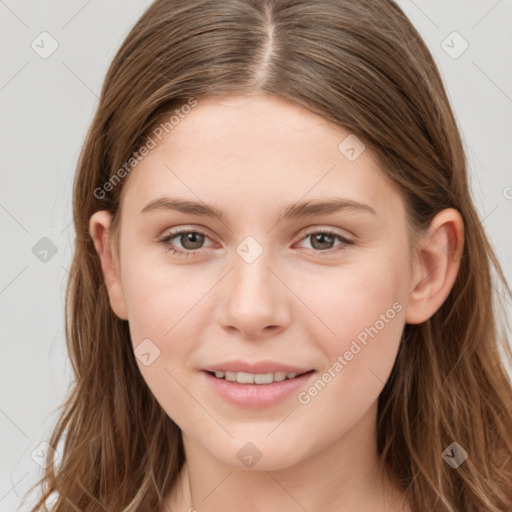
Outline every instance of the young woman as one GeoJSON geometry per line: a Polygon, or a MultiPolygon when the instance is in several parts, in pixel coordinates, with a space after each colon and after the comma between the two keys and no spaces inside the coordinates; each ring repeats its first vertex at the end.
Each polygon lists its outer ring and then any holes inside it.
{"type": "Polygon", "coordinates": [[[239,511],[464,512],[512,510],[512,388],[501,356],[512,359],[500,322],[499,282],[511,293],[470,198],[463,145],[439,72],[418,32],[393,0],[348,1],[158,0],[150,6],[127,37],[108,71],[97,110],[79,161],[74,188],[76,243],[67,296],[67,338],[76,381],[49,444],[61,451],[61,460],[46,469],[43,495],[34,510],[46,510],[51,495],[53,511],[239,511]]]}

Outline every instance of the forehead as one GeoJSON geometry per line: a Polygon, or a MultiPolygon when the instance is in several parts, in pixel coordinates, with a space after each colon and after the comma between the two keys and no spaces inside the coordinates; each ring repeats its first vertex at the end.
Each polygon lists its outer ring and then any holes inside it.
{"type": "Polygon", "coordinates": [[[347,148],[354,147],[357,155],[363,147],[354,135],[339,127],[333,125],[299,105],[279,97],[257,96],[231,96],[199,99],[197,105],[176,124],[165,138],[134,168],[124,195],[124,202],[140,210],[149,201],[165,194],[216,203],[226,210],[257,209],[268,209],[270,205],[280,206],[288,202],[336,195],[371,204],[376,210],[388,207],[389,202],[399,200],[379,169],[370,151],[366,149],[355,159],[347,157],[347,148]]]}

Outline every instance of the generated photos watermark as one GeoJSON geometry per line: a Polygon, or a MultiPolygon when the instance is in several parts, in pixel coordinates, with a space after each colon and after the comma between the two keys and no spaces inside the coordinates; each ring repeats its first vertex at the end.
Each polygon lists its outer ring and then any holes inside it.
{"type": "Polygon", "coordinates": [[[151,135],[146,138],[146,142],[136,151],[132,155],[102,186],[94,189],[94,197],[97,199],[104,199],[107,193],[112,191],[136,166],[141,161],[157,146],[157,143],[162,141],[164,137],[172,131],[192,110],[198,103],[195,98],[189,98],[186,104],[179,109],[175,109],[167,121],[161,123],[152,131],[151,135]]]}
{"type": "Polygon", "coordinates": [[[364,349],[368,344],[369,338],[373,339],[397,314],[402,311],[403,307],[401,303],[395,302],[386,312],[379,315],[379,319],[375,321],[373,325],[364,329],[353,339],[349,348],[342,355],[338,355],[336,359],[333,363],[309,388],[298,393],[297,398],[300,404],[305,405],[309,404],[313,398],[319,394],[349,363],[352,359],[364,349]]]}

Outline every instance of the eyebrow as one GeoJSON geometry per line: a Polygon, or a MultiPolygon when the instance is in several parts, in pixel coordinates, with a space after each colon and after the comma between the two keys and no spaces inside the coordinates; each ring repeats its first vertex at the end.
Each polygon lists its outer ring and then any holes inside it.
{"type": "MultiPolygon", "coordinates": [[[[284,212],[281,219],[292,219],[325,214],[335,213],[341,211],[368,212],[376,216],[376,211],[369,205],[344,198],[330,198],[326,200],[315,200],[299,202],[289,205],[284,212]]],[[[165,197],[161,197],[151,201],[141,210],[141,214],[156,210],[171,210],[201,216],[213,217],[218,219],[223,222],[227,219],[223,210],[207,204],[203,202],[196,202],[177,198],[165,197]]]]}

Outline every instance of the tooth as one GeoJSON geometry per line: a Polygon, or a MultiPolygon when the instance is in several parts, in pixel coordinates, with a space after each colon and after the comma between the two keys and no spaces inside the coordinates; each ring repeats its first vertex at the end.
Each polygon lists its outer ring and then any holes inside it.
{"type": "Polygon", "coordinates": [[[223,378],[231,382],[236,382],[244,384],[269,384],[282,381],[286,379],[293,379],[299,374],[290,372],[280,372],[261,374],[254,374],[245,372],[215,371],[215,376],[220,379],[223,378]]]}
{"type": "Polygon", "coordinates": [[[273,382],[274,378],[274,377],[273,373],[269,373],[265,374],[258,374],[254,375],[254,382],[257,384],[269,384],[273,382]]]}
{"type": "Polygon", "coordinates": [[[285,380],[287,375],[286,372],[275,372],[274,375],[274,381],[281,381],[285,380]]]}
{"type": "Polygon", "coordinates": [[[246,384],[247,383],[254,383],[254,374],[242,372],[237,372],[236,377],[237,382],[240,383],[246,384]]]}

